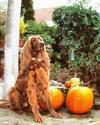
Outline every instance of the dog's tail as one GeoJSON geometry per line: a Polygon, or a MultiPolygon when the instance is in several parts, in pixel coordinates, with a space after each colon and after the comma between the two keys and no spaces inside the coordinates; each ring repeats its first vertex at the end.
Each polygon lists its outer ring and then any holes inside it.
{"type": "Polygon", "coordinates": [[[0,101],[0,109],[10,109],[10,103],[6,101],[0,101]]]}

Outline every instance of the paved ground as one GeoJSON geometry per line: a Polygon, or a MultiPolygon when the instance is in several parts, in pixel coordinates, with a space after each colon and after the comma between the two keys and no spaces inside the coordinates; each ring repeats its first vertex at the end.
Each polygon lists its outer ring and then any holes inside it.
{"type": "MultiPolygon", "coordinates": [[[[43,112],[41,113],[43,116],[44,120],[45,121],[41,124],[34,122],[34,118],[32,114],[33,113],[26,113],[22,115],[20,115],[14,112],[9,109],[0,109],[0,125],[100,125],[100,98],[96,99],[95,98],[94,107],[89,113],[88,113],[80,115],[73,114],[68,112],[66,108],[65,107],[59,110],[58,112],[62,114],[62,119],[58,119],[52,118],[50,114],[47,112],[43,112]]],[[[1,104],[2,102],[2,101],[0,102],[1,104]]]]}
{"type": "Polygon", "coordinates": [[[62,114],[63,118],[61,119],[55,119],[50,116],[51,115],[45,112],[42,112],[42,114],[44,118],[44,122],[41,124],[34,122],[33,115],[31,113],[27,113],[22,115],[17,114],[14,112],[8,109],[0,109],[0,125],[100,125],[100,110],[96,110],[92,109],[91,112],[87,113],[88,114],[78,115],[72,114],[68,112],[65,108],[61,109],[59,112],[62,114]]]}

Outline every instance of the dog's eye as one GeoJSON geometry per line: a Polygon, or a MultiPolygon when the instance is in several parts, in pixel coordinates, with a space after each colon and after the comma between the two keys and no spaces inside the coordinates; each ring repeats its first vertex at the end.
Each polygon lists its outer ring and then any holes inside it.
{"type": "Polygon", "coordinates": [[[36,38],[34,36],[31,40],[31,42],[36,41],[36,38]]]}
{"type": "Polygon", "coordinates": [[[42,41],[44,40],[40,37],[38,37],[39,42],[40,41],[42,41]]]}

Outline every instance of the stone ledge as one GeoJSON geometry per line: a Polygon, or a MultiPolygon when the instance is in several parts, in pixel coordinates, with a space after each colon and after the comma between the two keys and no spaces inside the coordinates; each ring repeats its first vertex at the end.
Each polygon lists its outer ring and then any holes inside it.
{"type": "Polygon", "coordinates": [[[96,98],[93,106],[93,109],[97,109],[96,110],[100,109],[100,98],[96,98]]]}

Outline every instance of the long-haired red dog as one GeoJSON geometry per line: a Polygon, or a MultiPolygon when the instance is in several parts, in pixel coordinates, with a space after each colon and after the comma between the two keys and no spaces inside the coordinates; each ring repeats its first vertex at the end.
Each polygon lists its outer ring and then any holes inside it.
{"type": "Polygon", "coordinates": [[[50,61],[48,55],[48,54],[46,51],[44,43],[41,37],[37,35],[38,36],[35,36],[29,37],[24,46],[21,53],[20,71],[14,88],[12,88],[9,94],[10,105],[11,105],[12,110],[16,111],[17,112],[21,112],[25,111],[30,110],[32,111],[34,115],[35,121],[40,122],[44,121],[39,111],[38,101],[43,101],[46,105],[48,110],[51,114],[53,117],[58,118],[61,116],[57,113],[55,111],[52,107],[50,103],[49,93],[48,89],[49,87],[48,82],[49,84],[49,69],[50,61]]]}

